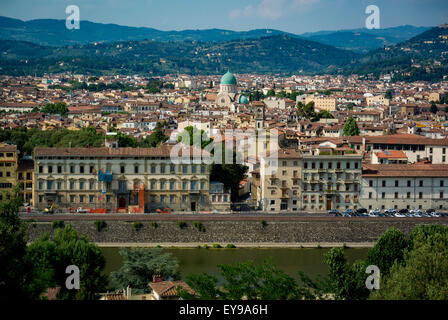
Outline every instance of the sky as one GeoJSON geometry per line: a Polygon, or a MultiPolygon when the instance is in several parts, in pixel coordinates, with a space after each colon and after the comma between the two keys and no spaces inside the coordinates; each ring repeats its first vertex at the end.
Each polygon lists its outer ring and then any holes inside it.
{"type": "Polygon", "coordinates": [[[368,5],[376,5],[380,10],[380,28],[392,27],[402,25],[433,26],[448,22],[448,0],[443,0],[0,0],[0,15],[25,20],[48,18],[64,20],[67,16],[65,10],[68,5],[77,5],[80,10],[80,19],[94,22],[107,23],[138,27],[150,27],[162,30],[206,29],[212,28],[227,29],[239,31],[263,28],[277,29],[297,34],[326,30],[337,30],[359,28],[364,28],[368,16],[365,12],[368,5]]]}

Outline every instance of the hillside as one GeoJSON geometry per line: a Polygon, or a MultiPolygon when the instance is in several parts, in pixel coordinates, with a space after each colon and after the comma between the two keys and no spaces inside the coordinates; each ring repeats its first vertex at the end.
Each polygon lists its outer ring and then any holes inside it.
{"type": "Polygon", "coordinates": [[[65,26],[65,20],[45,19],[39,19],[27,21],[0,16],[0,39],[26,41],[46,46],[59,46],[76,45],[97,42],[135,41],[147,40],[166,41],[187,41],[220,42],[258,38],[267,36],[280,35],[286,35],[319,42],[325,44],[362,53],[388,45],[397,43],[407,40],[428,29],[427,27],[404,26],[389,28],[369,30],[364,28],[358,29],[335,31],[323,31],[298,35],[274,29],[258,29],[246,31],[236,31],[217,29],[170,31],[163,31],[152,28],[122,26],[114,24],[105,24],[86,21],[81,21],[81,28],[77,30],[68,30],[65,26]]]}
{"type": "Polygon", "coordinates": [[[444,27],[434,27],[404,42],[373,51],[359,59],[359,64],[348,71],[361,74],[372,74],[375,76],[389,72],[394,73],[395,80],[413,81],[417,80],[438,81],[448,74],[448,28],[444,27]]]}
{"type": "Polygon", "coordinates": [[[254,39],[237,40],[215,43],[211,42],[207,43],[194,41],[172,42],[147,41],[132,41],[59,47],[40,46],[38,51],[36,45],[28,42],[10,41],[2,41],[0,46],[1,52],[0,65],[3,74],[17,75],[34,74],[41,74],[47,72],[63,72],[67,71],[81,73],[99,74],[103,73],[144,74],[161,75],[169,73],[207,74],[222,73],[229,68],[239,73],[292,74],[305,73],[324,73],[333,72],[351,63],[358,55],[326,45],[285,35],[278,35],[254,39]]]}

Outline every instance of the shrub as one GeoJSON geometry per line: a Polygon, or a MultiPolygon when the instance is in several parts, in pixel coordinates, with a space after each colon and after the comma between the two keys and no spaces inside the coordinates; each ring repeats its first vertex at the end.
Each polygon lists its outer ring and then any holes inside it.
{"type": "Polygon", "coordinates": [[[153,221],[152,220],[151,225],[155,230],[158,226],[157,222],[153,221]]]}
{"type": "Polygon", "coordinates": [[[64,224],[63,221],[57,220],[52,222],[52,227],[53,229],[60,228],[64,228],[64,224]]]}
{"type": "Polygon", "coordinates": [[[214,245],[213,243],[213,248],[222,248],[222,246],[220,244],[216,243],[214,245]]]}
{"type": "Polygon", "coordinates": [[[265,220],[261,220],[260,222],[263,228],[267,226],[267,222],[265,220]]]}
{"type": "Polygon", "coordinates": [[[204,248],[207,249],[210,247],[206,244],[204,244],[204,248]]]}
{"type": "Polygon", "coordinates": [[[201,246],[199,245],[196,246],[197,249],[201,249],[201,246]]]}
{"type": "Polygon", "coordinates": [[[99,233],[100,232],[106,227],[106,222],[101,220],[97,221],[94,222],[94,223],[96,227],[96,229],[99,233]]]}
{"type": "Polygon", "coordinates": [[[322,248],[320,244],[318,244],[317,248],[320,249],[322,248]]]}
{"type": "Polygon", "coordinates": [[[180,229],[185,229],[183,228],[187,227],[187,224],[183,221],[178,221],[177,224],[178,225],[180,229]]]}
{"type": "Polygon", "coordinates": [[[204,226],[201,222],[194,222],[194,226],[196,227],[198,231],[202,232],[206,232],[204,231],[206,230],[204,226]]]}
{"type": "Polygon", "coordinates": [[[135,230],[138,231],[143,227],[143,226],[142,222],[137,221],[136,223],[135,221],[133,225],[135,230]]]}
{"type": "Polygon", "coordinates": [[[346,243],[344,242],[342,247],[344,248],[342,249],[347,249],[348,247],[346,243]]]}
{"type": "Polygon", "coordinates": [[[236,246],[232,244],[227,244],[226,248],[236,248],[236,246]]]}

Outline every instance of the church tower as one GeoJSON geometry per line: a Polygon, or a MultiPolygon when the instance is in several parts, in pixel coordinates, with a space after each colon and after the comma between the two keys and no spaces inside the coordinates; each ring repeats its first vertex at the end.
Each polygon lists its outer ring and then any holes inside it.
{"type": "Polygon", "coordinates": [[[256,130],[260,130],[264,129],[264,125],[265,111],[264,103],[260,103],[255,106],[255,111],[254,115],[255,123],[255,128],[256,130]]]}

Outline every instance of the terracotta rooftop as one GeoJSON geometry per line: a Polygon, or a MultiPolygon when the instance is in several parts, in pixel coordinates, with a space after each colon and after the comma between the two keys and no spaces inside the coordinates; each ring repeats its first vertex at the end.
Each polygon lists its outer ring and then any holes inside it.
{"type": "Polygon", "coordinates": [[[388,150],[390,151],[385,151],[377,152],[375,153],[378,158],[407,158],[406,154],[402,151],[396,150],[388,150]]]}
{"type": "Polygon", "coordinates": [[[153,291],[157,293],[160,297],[169,297],[178,296],[177,289],[177,287],[181,287],[182,289],[187,290],[187,292],[193,295],[197,293],[196,292],[188,286],[189,285],[182,281],[162,281],[160,282],[153,282],[149,283],[149,285],[153,291]]]}
{"type": "Polygon", "coordinates": [[[444,164],[437,164],[419,163],[414,164],[368,164],[364,165],[363,170],[363,176],[366,177],[432,177],[448,177],[448,165],[444,164]]]}

